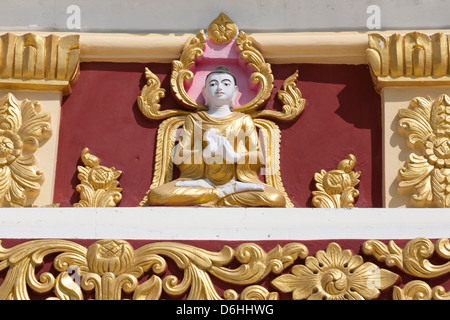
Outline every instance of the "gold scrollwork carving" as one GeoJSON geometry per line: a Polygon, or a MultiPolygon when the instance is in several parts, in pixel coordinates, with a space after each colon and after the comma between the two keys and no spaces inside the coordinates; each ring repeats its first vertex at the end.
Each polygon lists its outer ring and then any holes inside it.
{"type": "Polygon", "coordinates": [[[50,300],[83,300],[86,293],[93,292],[95,300],[114,300],[123,299],[125,294],[135,300],[146,300],[161,299],[164,294],[175,298],[184,296],[189,300],[275,300],[279,298],[279,293],[258,284],[271,274],[280,275],[271,282],[272,287],[284,292],[293,292],[293,299],[376,299],[382,290],[393,286],[399,276],[370,262],[365,262],[361,256],[352,254],[350,250],[343,250],[335,243],[330,243],[324,251],[318,251],[314,257],[308,255],[308,248],[301,243],[290,243],[283,246],[278,245],[266,253],[259,245],[252,243],[244,243],[234,249],[226,245],[217,253],[185,244],[173,242],[161,242],[151,243],[135,249],[127,241],[110,239],[99,240],[87,248],[70,241],[53,239],[28,241],[8,249],[0,246],[0,270],[7,273],[0,286],[0,299],[28,300],[31,292],[48,295],[50,300]],[[213,279],[236,286],[241,286],[240,293],[234,289],[225,289],[222,295],[217,292],[213,279]],[[53,257],[53,271],[44,272],[36,280],[36,272],[49,256],[53,257]],[[167,274],[168,260],[175,263],[178,268],[183,271],[183,279],[167,274]],[[293,265],[292,273],[282,274],[286,269],[293,265]],[[229,267],[232,262],[239,263],[234,267],[229,267]],[[296,264],[304,259],[304,264],[296,264]]]}
{"type": "Polygon", "coordinates": [[[85,166],[78,166],[78,177],[80,180],[81,184],[77,185],[76,189],[80,194],[81,200],[73,205],[75,207],[115,207],[122,198],[121,189],[117,187],[119,183],[117,180],[120,176],[122,172],[117,170],[113,167],[109,168],[100,165],[100,160],[95,156],[89,153],[89,148],[84,148],[81,155],[81,158],[85,166]]]}
{"type": "Polygon", "coordinates": [[[174,95],[180,102],[185,107],[190,110],[206,110],[207,108],[197,103],[188,95],[184,86],[184,81],[188,82],[192,81],[194,76],[193,72],[189,70],[195,63],[195,59],[203,55],[203,51],[206,41],[203,30],[201,30],[196,36],[192,38],[182,52],[179,60],[174,60],[172,63],[172,72],[170,80],[171,88],[174,95]]]}
{"type": "Polygon", "coordinates": [[[429,98],[418,97],[412,100],[409,109],[401,109],[398,114],[400,119],[399,122],[399,131],[408,138],[408,145],[416,151],[410,154],[405,167],[401,168],[398,175],[399,183],[399,193],[404,194],[412,194],[411,199],[412,206],[417,207],[450,207],[450,134],[449,123],[447,119],[450,108],[450,98],[446,95],[442,95],[433,101],[429,98]]]}
{"type": "Polygon", "coordinates": [[[438,286],[431,288],[426,282],[419,280],[414,280],[409,282],[402,288],[394,285],[393,292],[393,300],[450,300],[450,293],[445,291],[445,290],[442,286],[438,286]]]}
{"type": "Polygon", "coordinates": [[[69,94],[79,75],[80,54],[79,43],[79,35],[72,35],[61,37],[55,35],[51,35],[44,37],[29,33],[19,36],[8,33],[0,36],[0,42],[2,46],[0,68],[0,88],[11,90],[12,89],[27,90],[61,90],[65,95],[69,94]]]}
{"type": "Polygon", "coordinates": [[[50,113],[40,113],[41,108],[38,101],[30,101],[26,99],[19,103],[13,94],[9,93],[0,100],[0,206],[5,207],[17,207],[30,206],[39,194],[41,185],[43,183],[44,173],[37,168],[37,160],[34,154],[41,144],[50,138],[51,134],[50,121],[50,113]]]}
{"type": "Polygon", "coordinates": [[[259,83],[260,87],[259,92],[253,100],[243,106],[235,107],[234,110],[239,112],[250,113],[258,109],[270,98],[273,88],[273,82],[274,78],[272,72],[270,64],[265,62],[265,60],[261,53],[254,47],[250,38],[241,30],[236,40],[236,45],[241,53],[240,58],[248,63],[255,71],[250,77],[250,81],[256,84],[259,83]]]}
{"type": "Polygon", "coordinates": [[[402,271],[413,276],[426,279],[435,278],[450,273],[450,262],[440,265],[435,265],[430,262],[429,258],[436,252],[442,258],[449,259],[449,239],[444,239],[438,240],[434,245],[429,239],[421,238],[417,238],[408,242],[403,249],[397,246],[394,241],[390,241],[387,245],[380,241],[376,240],[369,240],[364,243],[362,249],[365,254],[374,256],[379,261],[384,262],[387,266],[399,268],[402,271]]]}
{"type": "Polygon", "coordinates": [[[359,195],[359,191],[355,187],[359,182],[360,171],[356,172],[351,171],[354,169],[356,163],[356,159],[354,155],[350,154],[347,159],[343,160],[338,164],[337,169],[327,172],[324,169],[314,175],[317,191],[312,192],[313,195],[312,202],[315,207],[322,208],[353,208],[355,199],[359,195]]]}
{"type": "Polygon", "coordinates": [[[187,114],[190,112],[179,110],[175,110],[173,109],[160,111],[161,106],[159,103],[161,99],[165,97],[165,89],[161,88],[161,84],[159,78],[146,67],[145,70],[145,74],[147,82],[143,89],[142,88],[141,95],[137,98],[138,105],[141,111],[147,118],[157,120],[165,119],[170,117],[180,115],[187,114]]]}
{"type": "MultiPolygon", "coordinates": [[[[402,250],[394,241],[390,241],[386,244],[378,240],[369,240],[363,243],[362,250],[364,254],[373,256],[379,261],[384,263],[388,266],[397,268],[405,273],[420,279],[431,279],[444,276],[450,274],[450,262],[448,261],[440,265],[433,264],[430,260],[436,252],[441,259],[450,260],[450,240],[445,238],[437,240],[434,244],[429,239],[423,238],[417,238],[407,242],[402,250]]],[[[450,300],[450,293],[446,291],[443,286],[436,286],[432,288],[427,282],[420,280],[414,280],[405,284],[402,288],[394,285],[393,292],[393,300],[450,300]]]]}
{"type": "Polygon", "coordinates": [[[0,247],[0,268],[7,271],[7,275],[0,286],[0,299],[30,299],[28,287],[37,293],[49,293],[53,290],[54,296],[49,299],[69,299],[78,300],[83,299],[83,292],[94,291],[96,300],[114,300],[121,299],[123,294],[131,294],[134,300],[159,299],[163,292],[173,296],[188,294],[187,299],[194,300],[206,299],[211,300],[222,299],[276,299],[278,294],[256,284],[270,273],[279,274],[299,258],[305,258],[308,253],[307,248],[301,244],[292,243],[283,247],[278,246],[266,253],[262,248],[255,244],[242,244],[235,250],[225,245],[220,252],[213,252],[180,243],[162,242],[145,245],[135,250],[127,241],[106,239],[97,241],[87,249],[75,243],[62,240],[37,240],[24,243],[10,249],[0,247]],[[247,285],[240,294],[231,289],[225,290],[223,298],[216,292],[209,274],[223,281],[234,284],[247,285]],[[45,256],[58,253],[52,264],[59,273],[56,277],[50,272],[43,273],[38,281],[35,277],[35,270],[42,264],[45,256]],[[161,278],[167,267],[167,258],[173,260],[180,269],[184,271],[184,278],[180,281],[176,276],[171,275],[161,278]],[[226,266],[234,259],[242,264],[233,270],[226,266]],[[147,272],[153,273],[150,278],[141,283],[137,281],[147,272]]]}

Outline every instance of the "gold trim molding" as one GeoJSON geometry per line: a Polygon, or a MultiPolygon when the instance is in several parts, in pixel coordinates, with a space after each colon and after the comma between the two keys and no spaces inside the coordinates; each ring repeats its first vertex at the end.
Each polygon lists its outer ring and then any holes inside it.
{"type": "Polygon", "coordinates": [[[380,34],[369,34],[369,46],[367,50],[368,61],[376,90],[379,91],[384,87],[389,86],[439,86],[450,85],[449,60],[449,51],[448,36],[441,32],[429,35],[419,32],[411,32],[404,35],[397,33],[387,36],[380,34]]]}
{"type": "Polygon", "coordinates": [[[72,35],[61,37],[55,35],[41,36],[30,33],[18,36],[11,33],[7,33],[0,36],[1,57],[0,58],[0,89],[11,90],[31,90],[54,91],[62,91],[64,95],[70,94],[72,87],[75,83],[78,77],[79,72],[80,56],[79,35],[72,35]]]}

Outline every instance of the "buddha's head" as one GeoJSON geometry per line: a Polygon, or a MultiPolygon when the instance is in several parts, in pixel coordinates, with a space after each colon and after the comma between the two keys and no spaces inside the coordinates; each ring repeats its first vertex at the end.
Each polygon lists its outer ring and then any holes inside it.
{"type": "Polygon", "coordinates": [[[209,107],[227,106],[232,107],[234,104],[236,97],[238,93],[238,88],[236,84],[236,80],[233,74],[227,68],[223,66],[218,66],[215,70],[208,74],[205,81],[205,85],[202,92],[205,99],[205,104],[209,107]]]}

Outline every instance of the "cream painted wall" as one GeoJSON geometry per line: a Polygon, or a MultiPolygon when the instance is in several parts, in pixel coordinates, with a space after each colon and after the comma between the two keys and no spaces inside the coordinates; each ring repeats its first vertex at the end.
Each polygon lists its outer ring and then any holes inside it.
{"type": "Polygon", "coordinates": [[[450,10],[450,1],[440,0],[357,0],[230,0],[226,1],[210,0],[192,0],[188,1],[178,0],[111,0],[107,1],[99,0],[2,0],[0,14],[0,30],[7,31],[18,30],[66,32],[72,21],[71,17],[78,9],[73,10],[76,5],[80,12],[80,28],[74,32],[101,32],[176,33],[195,32],[206,27],[221,12],[225,12],[242,29],[249,32],[360,31],[368,31],[367,22],[373,11],[367,12],[370,5],[377,5],[380,9],[380,22],[381,30],[396,29],[446,29],[450,24],[447,14],[450,10]]]}

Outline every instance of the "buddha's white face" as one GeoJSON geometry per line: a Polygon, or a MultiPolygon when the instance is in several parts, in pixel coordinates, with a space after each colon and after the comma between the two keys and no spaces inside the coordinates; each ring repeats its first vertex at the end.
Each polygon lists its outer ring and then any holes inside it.
{"type": "Polygon", "coordinates": [[[238,89],[232,76],[228,74],[224,73],[213,73],[207,78],[205,86],[203,90],[203,94],[205,99],[206,105],[210,107],[213,106],[233,106],[236,97],[238,92],[238,89]]]}

